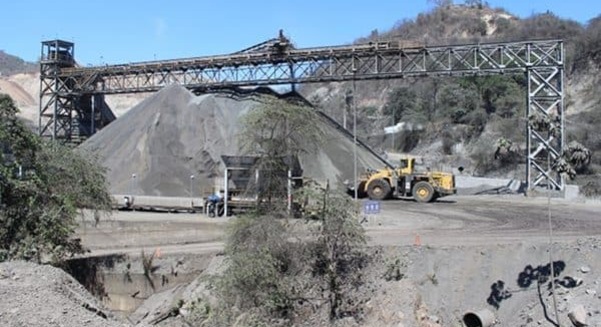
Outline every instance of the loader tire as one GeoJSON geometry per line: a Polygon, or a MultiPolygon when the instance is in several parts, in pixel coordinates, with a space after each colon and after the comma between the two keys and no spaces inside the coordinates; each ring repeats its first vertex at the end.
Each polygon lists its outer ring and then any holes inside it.
{"type": "Polygon", "coordinates": [[[423,181],[422,181],[415,184],[412,189],[412,194],[414,198],[417,202],[424,203],[431,202],[434,198],[434,190],[431,184],[427,182],[423,181]]]}
{"type": "Polygon", "coordinates": [[[386,181],[382,179],[376,179],[369,183],[367,192],[370,199],[373,200],[383,200],[389,197],[391,192],[391,188],[390,184],[386,181]]]}

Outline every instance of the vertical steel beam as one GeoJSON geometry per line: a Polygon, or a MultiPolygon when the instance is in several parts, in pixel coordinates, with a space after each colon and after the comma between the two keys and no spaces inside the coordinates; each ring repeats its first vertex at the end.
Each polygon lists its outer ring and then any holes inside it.
{"type": "Polygon", "coordinates": [[[539,61],[551,52],[556,52],[560,59],[557,65],[547,64],[546,60],[542,59],[542,65],[534,65],[527,68],[528,91],[527,98],[527,117],[528,121],[527,134],[527,173],[528,190],[533,190],[544,182],[551,184],[544,186],[557,190],[564,190],[564,176],[558,170],[558,165],[563,156],[564,146],[564,90],[563,43],[559,43],[558,48],[540,52],[529,46],[526,57],[529,64],[534,59],[539,61]]]}
{"type": "Polygon", "coordinates": [[[529,68],[526,72],[527,84],[527,88],[526,101],[527,105],[526,112],[526,118],[527,122],[526,133],[527,160],[526,171],[526,175],[527,189],[531,190],[533,186],[532,183],[532,169],[533,163],[531,159],[532,149],[532,125],[528,118],[531,116],[532,109],[531,84],[531,72],[529,68]]]}

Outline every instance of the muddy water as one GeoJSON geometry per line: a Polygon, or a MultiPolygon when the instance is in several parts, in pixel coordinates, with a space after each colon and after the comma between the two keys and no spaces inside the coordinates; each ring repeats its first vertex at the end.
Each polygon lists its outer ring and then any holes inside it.
{"type": "MultiPolygon", "coordinates": [[[[141,256],[111,255],[72,259],[63,268],[75,278],[95,296],[101,300],[106,308],[112,311],[127,314],[133,312],[146,300],[154,294],[172,289],[178,286],[185,285],[193,281],[208,265],[214,254],[157,257],[155,252],[150,265],[151,267],[146,274],[141,256]]],[[[147,260],[152,255],[146,255],[147,260]]]]}
{"type": "Polygon", "coordinates": [[[128,313],[132,312],[138,308],[141,304],[153,294],[173,288],[180,285],[189,283],[197,277],[199,273],[180,273],[176,275],[170,274],[166,275],[160,274],[154,274],[148,277],[142,273],[104,273],[103,278],[106,295],[103,299],[103,303],[105,307],[113,311],[118,311],[128,313]]]}

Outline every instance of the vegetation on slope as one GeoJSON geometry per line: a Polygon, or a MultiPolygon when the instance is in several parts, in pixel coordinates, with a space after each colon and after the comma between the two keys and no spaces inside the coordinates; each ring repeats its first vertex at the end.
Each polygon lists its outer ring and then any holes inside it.
{"type": "Polygon", "coordinates": [[[37,64],[24,61],[24,60],[15,56],[8,54],[2,50],[0,50],[0,76],[6,76],[18,73],[22,73],[33,72],[38,70],[37,64]]]}
{"type": "Polygon", "coordinates": [[[0,260],[17,259],[60,262],[68,256],[83,251],[80,241],[72,238],[79,209],[86,208],[99,212],[110,209],[110,198],[107,191],[103,171],[84,154],[58,144],[44,141],[30,131],[16,116],[17,110],[10,97],[0,94],[0,182],[0,260]]]}
{"type": "MultiPolygon", "coordinates": [[[[464,166],[476,175],[519,176],[524,170],[525,133],[527,120],[525,116],[526,100],[526,78],[521,75],[508,76],[500,75],[484,77],[409,78],[400,80],[358,82],[356,96],[359,115],[359,132],[376,148],[422,155],[431,161],[464,166]],[[407,121],[423,128],[398,133],[393,144],[390,135],[383,136],[383,127],[407,121]],[[506,144],[511,144],[511,151],[500,151],[506,144]]],[[[522,20],[499,8],[491,8],[483,1],[467,1],[461,5],[453,5],[451,1],[436,1],[437,6],[429,12],[419,14],[416,18],[400,21],[387,31],[372,31],[368,37],[358,39],[357,42],[380,40],[409,40],[422,44],[433,45],[542,39],[563,39],[565,43],[567,85],[589,76],[589,85],[594,85],[596,76],[587,75],[601,67],[601,15],[584,25],[572,20],[561,18],[550,12],[535,14],[522,20]]],[[[587,116],[599,116],[601,97],[597,92],[588,92],[585,99],[573,99],[569,90],[566,98],[567,136],[566,144],[576,140],[594,153],[590,169],[580,169],[581,174],[596,174],[601,145],[596,137],[599,125],[592,122],[587,116]]],[[[353,89],[349,83],[341,83],[336,87],[328,86],[327,96],[321,96],[320,104],[325,111],[338,119],[342,114],[345,90],[353,89]]],[[[304,91],[308,93],[325,94],[308,86],[304,91]]]]}

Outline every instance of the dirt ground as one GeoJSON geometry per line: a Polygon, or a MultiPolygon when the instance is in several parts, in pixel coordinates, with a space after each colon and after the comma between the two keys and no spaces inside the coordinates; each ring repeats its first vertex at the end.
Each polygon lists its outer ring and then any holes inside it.
{"type": "MultiPolygon", "coordinates": [[[[567,314],[576,306],[583,305],[590,326],[601,326],[601,242],[601,201],[569,201],[553,197],[549,208],[546,198],[534,198],[515,195],[494,196],[451,196],[429,204],[422,204],[407,200],[382,201],[380,214],[362,217],[371,248],[378,253],[376,264],[365,273],[371,281],[371,290],[363,295],[369,296],[362,324],[345,320],[340,326],[381,326],[412,327],[462,326],[462,316],[469,311],[487,310],[494,315],[499,326],[555,326],[552,299],[545,283],[549,280],[549,263],[552,259],[557,265],[557,279],[564,283],[558,292],[558,314],[563,326],[572,326],[567,314]],[[404,278],[397,281],[384,281],[382,274],[397,258],[404,278]],[[552,226],[552,246],[549,226],[552,226]]],[[[91,217],[86,217],[78,232],[85,245],[91,249],[90,256],[126,254],[129,259],[113,269],[118,278],[125,268],[140,271],[136,259],[144,249],[148,254],[157,251],[163,256],[159,265],[166,276],[170,276],[168,267],[185,262],[182,272],[188,279],[162,287],[162,292],[154,296],[147,289],[145,297],[134,304],[141,306],[130,317],[130,322],[144,324],[164,313],[182,293],[194,293],[189,283],[196,272],[200,274],[211,265],[210,260],[222,250],[227,221],[237,218],[209,218],[201,214],[120,211],[95,226],[91,217]]],[[[164,320],[160,326],[179,326],[175,320],[164,320]]],[[[126,311],[134,308],[131,303],[126,311]]]]}
{"type": "Polygon", "coordinates": [[[31,326],[51,326],[55,327],[70,326],[110,327],[115,326],[124,326],[124,324],[114,319],[109,311],[104,310],[97,299],[92,296],[87,290],[72,277],[60,269],[46,265],[39,265],[29,262],[14,261],[0,263],[0,325],[8,327],[31,326]]]}
{"type": "MultiPolygon", "coordinates": [[[[420,244],[433,246],[509,244],[518,242],[543,243],[549,241],[549,222],[546,198],[530,198],[518,195],[500,196],[450,196],[428,204],[417,203],[411,200],[392,200],[382,202],[380,214],[365,216],[363,223],[372,245],[397,246],[420,244]]],[[[151,250],[158,248],[164,253],[205,253],[220,249],[228,220],[236,217],[220,218],[209,218],[202,214],[126,211],[116,211],[95,225],[91,217],[86,217],[78,230],[78,235],[91,251],[90,255],[101,255],[115,253],[139,254],[142,249],[151,250]]],[[[601,202],[577,202],[554,198],[551,202],[551,217],[554,241],[573,240],[579,237],[601,236],[601,202]]]]}

